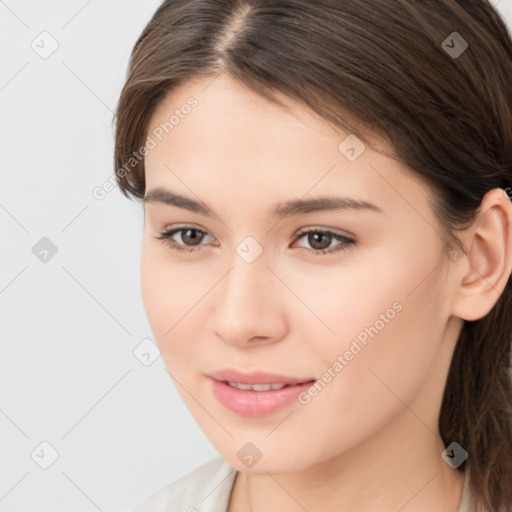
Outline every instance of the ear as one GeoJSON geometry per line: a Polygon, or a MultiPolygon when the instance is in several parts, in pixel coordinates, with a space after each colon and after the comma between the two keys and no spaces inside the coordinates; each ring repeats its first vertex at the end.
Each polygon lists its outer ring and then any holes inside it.
{"type": "Polygon", "coordinates": [[[474,321],[486,316],[498,300],[504,289],[511,274],[512,266],[512,202],[504,190],[500,188],[495,188],[487,193],[482,200],[479,213],[473,224],[461,237],[467,251],[464,258],[454,264],[452,269],[456,286],[452,314],[465,320],[474,321]]]}

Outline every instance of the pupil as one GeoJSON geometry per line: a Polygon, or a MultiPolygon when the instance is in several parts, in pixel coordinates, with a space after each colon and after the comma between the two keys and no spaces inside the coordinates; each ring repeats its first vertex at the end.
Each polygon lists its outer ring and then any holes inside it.
{"type": "MultiPolygon", "coordinates": [[[[320,249],[320,250],[329,247],[330,243],[330,236],[325,234],[326,233],[313,233],[311,234],[310,235],[310,240],[308,240],[310,244],[313,248],[320,249]],[[317,244],[319,241],[319,239],[323,238],[324,236],[328,242],[322,247],[318,247],[317,244]]],[[[320,241],[320,245],[322,245],[321,241],[320,241]]]]}
{"type": "MultiPolygon", "coordinates": [[[[193,229],[189,229],[185,231],[185,237],[183,238],[189,238],[192,242],[196,242],[200,239],[200,235],[197,236],[188,236],[188,233],[194,233],[197,235],[198,231],[199,230],[193,229]]],[[[198,245],[193,243],[192,245],[198,245]]]]}

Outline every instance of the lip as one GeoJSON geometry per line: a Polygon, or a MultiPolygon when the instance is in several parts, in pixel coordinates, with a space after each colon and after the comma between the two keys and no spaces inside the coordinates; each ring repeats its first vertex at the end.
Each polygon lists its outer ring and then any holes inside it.
{"type": "Polygon", "coordinates": [[[287,377],[282,375],[265,373],[243,373],[233,370],[224,370],[208,375],[212,388],[212,393],[222,405],[232,412],[242,416],[254,418],[267,416],[292,403],[296,400],[298,395],[312,386],[316,379],[287,377]],[[227,381],[249,384],[261,384],[280,383],[289,385],[282,389],[266,391],[239,390],[228,385],[227,381]]]}
{"type": "Polygon", "coordinates": [[[208,376],[217,381],[223,382],[227,382],[229,381],[246,384],[265,384],[280,383],[294,385],[315,380],[313,377],[298,378],[269,373],[261,372],[244,373],[233,369],[225,369],[209,373],[208,376]]]}

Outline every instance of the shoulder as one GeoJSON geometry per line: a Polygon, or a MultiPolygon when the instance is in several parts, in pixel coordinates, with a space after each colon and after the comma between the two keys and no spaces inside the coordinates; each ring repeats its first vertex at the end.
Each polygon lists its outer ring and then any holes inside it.
{"type": "Polygon", "coordinates": [[[130,512],[225,512],[237,472],[236,470],[220,457],[218,457],[200,466],[162,489],[136,508],[130,512]]]}

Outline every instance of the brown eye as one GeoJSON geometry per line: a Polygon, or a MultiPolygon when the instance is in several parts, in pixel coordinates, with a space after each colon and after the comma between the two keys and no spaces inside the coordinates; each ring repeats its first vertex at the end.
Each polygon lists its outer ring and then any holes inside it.
{"type": "Polygon", "coordinates": [[[200,246],[203,239],[206,234],[204,231],[191,227],[183,227],[160,233],[160,236],[156,237],[157,239],[162,240],[173,249],[179,251],[185,251],[189,252],[197,250],[200,246]],[[175,237],[179,232],[181,240],[176,240],[175,237]]]}
{"type": "Polygon", "coordinates": [[[181,240],[187,245],[198,245],[204,236],[204,233],[199,230],[195,229],[182,229],[181,240]]]}
{"type": "Polygon", "coordinates": [[[328,234],[321,232],[311,232],[307,234],[307,239],[312,248],[316,250],[323,250],[328,249],[330,245],[332,240],[332,236],[328,234]]]}
{"type": "Polygon", "coordinates": [[[297,238],[298,240],[302,239],[306,240],[311,249],[301,247],[305,249],[309,252],[318,255],[334,254],[340,251],[345,251],[356,244],[355,240],[342,235],[331,232],[327,230],[322,230],[318,229],[314,230],[311,229],[300,232],[297,238]],[[332,247],[331,245],[333,240],[340,242],[332,247]]]}
{"type": "MultiPolygon", "coordinates": [[[[356,241],[343,235],[337,234],[327,230],[313,229],[303,231],[297,237],[298,240],[305,239],[311,248],[303,247],[307,252],[316,255],[330,255],[342,251],[346,251],[351,247],[356,245],[356,241]],[[337,244],[332,245],[332,241],[337,241],[337,244]]],[[[202,230],[192,227],[182,227],[160,233],[160,236],[154,237],[165,242],[172,250],[191,252],[199,250],[202,242],[206,236],[211,236],[202,230]],[[178,233],[181,240],[177,239],[178,233]]]]}

